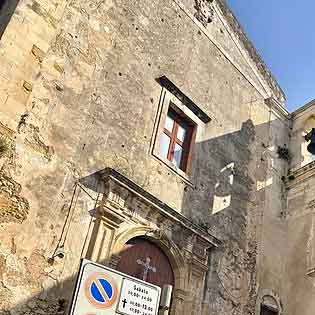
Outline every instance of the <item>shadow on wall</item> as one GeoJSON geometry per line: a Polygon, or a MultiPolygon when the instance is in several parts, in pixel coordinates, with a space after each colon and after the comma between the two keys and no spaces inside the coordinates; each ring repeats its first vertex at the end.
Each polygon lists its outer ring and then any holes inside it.
{"type": "MultiPolygon", "coordinates": [[[[192,168],[195,187],[187,189],[183,199],[182,208],[184,214],[195,222],[210,228],[213,226],[218,226],[226,220],[227,214],[235,226],[239,227],[245,224],[246,211],[249,203],[258,202],[258,198],[264,195],[264,189],[273,183],[273,178],[268,176],[267,171],[274,163],[276,156],[276,148],[271,146],[266,142],[269,134],[270,125],[266,123],[256,126],[255,127],[250,119],[242,123],[241,130],[230,133],[196,144],[195,151],[195,160],[192,168]],[[220,217],[226,219],[219,223],[220,217]]],[[[228,238],[233,237],[238,240],[240,235],[235,234],[234,228],[229,232],[229,227],[224,229],[224,233],[228,238]]],[[[280,140],[277,144],[281,145],[280,140]]]]}
{"type": "MultiPolygon", "coordinates": [[[[210,310],[215,313],[220,309],[226,314],[248,314],[242,312],[245,306],[253,310],[257,295],[255,282],[256,252],[255,244],[251,247],[247,245],[248,237],[246,228],[249,210],[255,198],[264,198],[265,187],[258,189],[258,183],[255,188],[254,178],[262,182],[267,182],[267,167],[270,160],[267,156],[272,150],[262,145],[259,139],[266,139],[264,136],[269,134],[270,124],[266,123],[255,127],[250,119],[242,124],[241,130],[196,144],[196,156],[193,176],[196,180],[195,188],[187,191],[184,197],[182,207],[186,216],[210,231],[223,240],[228,240],[223,249],[212,257],[210,268],[211,272],[215,271],[215,276],[211,276],[206,279],[205,290],[205,301],[211,305],[210,310]],[[200,208],[205,210],[199,212],[200,208]]],[[[54,270],[63,270],[68,259],[56,256],[52,261],[45,257],[45,262],[42,268],[38,268],[36,281],[39,285],[33,297],[12,307],[6,304],[10,299],[11,290],[7,289],[2,280],[8,268],[5,261],[0,266],[0,291],[2,314],[64,314],[72,294],[75,278],[70,278],[58,282],[58,278],[53,278],[54,270]],[[41,284],[51,277],[53,281],[41,284]]],[[[104,193],[104,187],[99,185],[98,172],[81,179],[80,184],[99,193],[104,193]]],[[[94,241],[92,236],[87,247],[93,247],[94,241]]],[[[93,219],[97,212],[93,208],[90,213],[93,219]]],[[[74,262],[69,262],[70,267],[74,262]]],[[[86,258],[89,258],[89,250],[86,258]]]]}
{"type": "Polygon", "coordinates": [[[192,168],[195,187],[187,190],[184,196],[182,207],[183,213],[196,223],[203,226],[212,234],[223,242],[223,250],[210,253],[211,260],[210,271],[207,275],[204,299],[209,305],[209,312],[215,314],[250,314],[254,311],[257,299],[256,275],[257,261],[257,242],[258,236],[256,226],[260,226],[263,208],[258,206],[263,204],[266,197],[266,192],[271,189],[275,189],[273,184],[280,181],[285,169],[276,170],[275,161],[278,157],[276,147],[283,145],[283,139],[269,139],[270,128],[275,128],[279,122],[275,119],[274,121],[254,126],[251,120],[244,121],[240,130],[227,134],[196,144],[194,164],[192,168]]]}
{"type": "Polygon", "coordinates": [[[14,13],[17,6],[20,1],[21,0],[0,0],[0,38],[1,38],[14,13]]]}

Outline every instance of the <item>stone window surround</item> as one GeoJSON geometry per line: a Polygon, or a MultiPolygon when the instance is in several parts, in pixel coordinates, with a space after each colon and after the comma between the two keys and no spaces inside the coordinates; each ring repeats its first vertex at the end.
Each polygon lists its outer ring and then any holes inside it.
{"type": "Polygon", "coordinates": [[[158,107],[150,149],[150,153],[152,157],[161,162],[174,173],[182,178],[186,184],[193,186],[193,184],[190,175],[191,166],[194,153],[194,146],[201,137],[205,124],[211,121],[211,118],[204,112],[189,98],[168,79],[164,76],[156,80],[161,84],[162,88],[160,99],[158,107]],[[183,171],[166,158],[162,157],[160,153],[160,138],[164,129],[164,124],[168,111],[170,107],[180,112],[195,124],[195,129],[194,134],[191,140],[188,165],[187,166],[186,171],[183,171]]]}

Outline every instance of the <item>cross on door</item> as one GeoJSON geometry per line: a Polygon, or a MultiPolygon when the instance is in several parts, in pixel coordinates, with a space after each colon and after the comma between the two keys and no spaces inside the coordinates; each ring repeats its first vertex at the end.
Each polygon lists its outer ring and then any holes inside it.
{"type": "Polygon", "coordinates": [[[142,238],[136,238],[128,241],[120,253],[119,252],[120,259],[117,265],[116,270],[142,280],[145,279],[146,281],[158,286],[162,287],[166,284],[170,284],[174,286],[174,277],[173,270],[168,258],[165,254],[159,247],[147,240],[142,238]],[[148,261],[148,266],[152,268],[156,267],[155,272],[150,269],[146,274],[144,271],[145,265],[148,261]],[[150,261],[145,258],[149,257],[150,261]]]}
{"type": "Polygon", "coordinates": [[[146,257],[144,261],[140,259],[137,259],[137,264],[142,265],[144,268],[142,280],[145,281],[147,281],[148,273],[150,271],[156,272],[156,268],[152,266],[150,266],[151,259],[150,257],[146,257]]]}

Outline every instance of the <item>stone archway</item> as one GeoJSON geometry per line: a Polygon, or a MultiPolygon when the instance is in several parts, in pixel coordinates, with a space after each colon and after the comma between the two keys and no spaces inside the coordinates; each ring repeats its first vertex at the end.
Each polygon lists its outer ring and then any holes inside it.
{"type": "Polygon", "coordinates": [[[174,286],[174,273],[170,262],[166,254],[155,244],[149,240],[143,237],[137,237],[130,240],[126,243],[118,254],[120,258],[116,268],[117,270],[142,280],[162,287],[167,284],[174,286]]]}
{"type": "MultiPolygon", "coordinates": [[[[154,229],[144,226],[139,226],[134,228],[128,229],[119,234],[115,240],[112,249],[112,254],[109,262],[109,266],[120,271],[130,274],[130,270],[126,272],[123,266],[118,266],[122,260],[122,256],[126,247],[135,240],[143,240],[149,242],[151,246],[150,247],[154,251],[156,250],[163,255],[169,267],[173,276],[171,280],[167,280],[167,277],[163,277],[164,281],[161,278],[160,281],[150,281],[150,274],[147,280],[152,283],[161,287],[165,284],[169,284],[173,285],[173,293],[170,314],[173,315],[184,315],[184,302],[186,299],[186,294],[189,289],[187,286],[189,270],[187,268],[187,264],[178,246],[163,233],[154,229]],[[173,280],[173,284],[169,282],[173,280]]],[[[135,269],[131,275],[140,278],[141,274],[135,269]]],[[[152,264],[155,268],[155,261],[153,260],[152,264]]],[[[136,255],[134,255],[133,262],[135,261],[136,255]]],[[[144,256],[140,254],[143,260],[144,256]]]]}
{"type": "Polygon", "coordinates": [[[166,236],[162,231],[158,231],[149,227],[145,226],[138,226],[122,231],[117,237],[113,243],[111,250],[111,256],[109,260],[109,266],[116,270],[118,265],[121,260],[121,253],[123,252],[125,245],[129,243],[132,239],[145,239],[161,251],[165,256],[172,270],[173,276],[173,286],[174,290],[181,292],[187,290],[187,265],[184,257],[182,252],[177,245],[166,236]]]}

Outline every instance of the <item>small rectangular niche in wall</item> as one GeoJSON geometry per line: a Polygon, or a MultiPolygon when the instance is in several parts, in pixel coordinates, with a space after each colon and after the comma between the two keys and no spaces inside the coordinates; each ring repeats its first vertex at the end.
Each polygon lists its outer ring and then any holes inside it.
{"type": "Polygon", "coordinates": [[[270,307],[263,305],[261,305],[261,311],[260,315],[279,315],[278,311],[275,310],[270,308],[270,307]]]}

